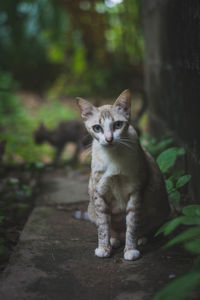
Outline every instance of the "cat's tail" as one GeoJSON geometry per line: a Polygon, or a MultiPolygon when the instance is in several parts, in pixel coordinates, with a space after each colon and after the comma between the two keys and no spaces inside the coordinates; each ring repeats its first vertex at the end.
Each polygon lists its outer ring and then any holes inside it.
{"type": "Polygon", "coordinates": [[[76,219],[82,220],[86,220],[89,221],[89,219],[90,221],[89,216],[87,211],[74,210],[73,213],[73,217],[76,219]]]}

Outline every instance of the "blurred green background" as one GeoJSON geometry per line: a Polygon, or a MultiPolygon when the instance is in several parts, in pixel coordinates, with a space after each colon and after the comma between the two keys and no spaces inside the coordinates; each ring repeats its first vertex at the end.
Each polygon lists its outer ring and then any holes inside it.
{"type": "Polygon", "coordinates": [[[11,163],[24,162],[31,163],[37,161],[47,161],[52,155],[52,149],[49,145],[36,146],[33,141],[32,134],[42,120],[49,128],[54,128],[60,120],[66,120],[78,117],[78,113],[74,105],[74,96],[80,96],[92,99],[96,104],[101,104],[102,100],[107,101],[116,97],[123,89],[131,88],[139,98],[143,92],[143,69],[144,47],[141,25],[140,8],[140,0],[97,0],[77,0],[73,1],[65,0],[8,0],[0,2],[0,129],[1,133],[0,140],[7,140],[5,159],[11,163]]]}

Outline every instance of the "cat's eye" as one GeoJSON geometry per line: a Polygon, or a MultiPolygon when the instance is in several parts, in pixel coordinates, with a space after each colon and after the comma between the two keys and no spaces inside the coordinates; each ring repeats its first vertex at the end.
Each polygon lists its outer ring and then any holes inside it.
{"type": "Polygon", "coordinates": [[[114,122],[114,126],[113,124],[114,129],[118,129],[122,128],[123,122],[124,121],[118,121],[114,122]]]}
{"type": "Polygon", "coordinates": [[[93,128],[94,132],[98,133],[102,132],[102,127],[99,125],[94,125],[93,128]]]}

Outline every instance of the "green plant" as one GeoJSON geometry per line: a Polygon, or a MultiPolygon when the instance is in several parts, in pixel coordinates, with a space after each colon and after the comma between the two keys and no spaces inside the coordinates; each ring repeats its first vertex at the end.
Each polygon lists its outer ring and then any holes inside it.
{"type": "Polygon", "coordinates": [[[175,279],[171,282],[159,292],[155,295],[154,300],[169,300],[173,299],[180,300],[185,299],[191,292],[200,282],[200,205],[191,205],[185,206],[182,210],[182,215],[168,222],[161,227],[156,234],[157,235],[163,233],[165,236],[171,233],[181,224],[193,227],[187,228],[181,233],[177,236],[168,242],[163,248],[167,248],[179,243],[183,244],[184,248],[190,252],[191,254],[196,255],[196,258],[194,266],[190,271],[183,275],[175,279]]]}
{"type": "MultiPolygon", "coordinates": [[[[175,279],[154,296],[154,300],[169,300],[173,299],[180,300],[185,299],[200,282],[200,205],[191,205],[183,207],[182,211],[182,215],[175,218],[163,225],[156,234],[156,236],[162,233],[165,237],[171,233],[180,225],[190,226],[190,228],[186,228],[183,232],[168,242],[164,247],[164,249],[179,243],[183,244],[184,248],[192,254],[197,256],[195,261],[195,265],[190,271],[175,279]]],[[[154,138],[147,136],[141,138],[143,145],[149,152],[157,158],[157,162],[163,175],[164,173],[166,188],[168,193],[169,201],[175,208],[179,205],[181,196],[180,189],[190,181],[191,175],[185,173],[184,169],[175,170],[175,166],[177,159],[185,154],[185,150],[183,148],[173,147],[168,148],[172,143],[171,137],[167,135],[168,136],[163,137],[161,141],[158,141],[154,138]]]]}
{"type": "Polygon", "coordinates": [[[167,148],[172,145],[173,141],[173,139],[169,133],[161,137],[161,139],[159,140],[154,137],[147,135],[142,136],[140,139],[142,144],[148,152],[149,152],[155,157],[156,157],[167,148]]]}
{"type": "Polygon", "coordinates": [[[177,158],[185,154],[185,149],[177,147],[171,147],[161,152],[157,158],[157,162],[159,166],[161,171],[165,176],[165,180],[166,188],[168,193],[169,201],[175,208],[180,204],[181,195],[180,190],[183,186],[187,184],[191,178],[191,175],[185,174],[183,173],[185,173],[183,169],[177,170],[173,172],[172,171],[175,165],[177,158]]]}
{"type": "Polygon", "coordinates": [[[0,125],[1,133],[0,140],[6,140],[6,152],[3,159],[8,162],[14,164],[17,162],[23,162],[27,164],[35,165],[37,168],[42,160],[50,161],[53,155],[53,148],[45,144],[40,146],[40,147],[35,144],[33,137],[33,132],[43,121],[48,128],[55,128],[60,121],[72,119],[76,118],[78,114],[75,110],[63,103],[58,101],[49,101],[39,105],[34,112],[27,105],[23,104],[20,98],[16,96],[16,90],[17,84],[9,73],[4,72],[0,72],[0,125]]]}
{"type": "Polygon", "coordinates": [[[153,137],[147,135],[141,137],[141,143],[153,156],[157,158],[157,162],[162,173],[164,174],[166,187],[170,204],[176,209],[180,205],[181,194],[180,192],[181,188],[187,184],[191,178],[191,175],[185,173],[184,169],[173,170],[175,166],[177,159],[185,154],[185,149],[178,147],[171,147],[173,140],[170,134],[166,134],[159,140],[153,137]]]}
{"type": "MultiPolygon", "coordinates": [[[[179,190],[186,184],[190,181],[191,177],[191,175],[190,174],[186,174],[179,177],[174,175],[170,176],[170,178],[165,180],[167,192],[168,192],[168,198],[170,203],[175,207],[179,205],[180,201],[181,195],[179,190]]],[[[176,174],[180,174],[180,176],[183,172],[183,170],[178,171],[180,172],[176,172],[176,174]]]]}
{"type": "Polygon", "coordinates": [[[166,174],[170,172],[172,167],[173,167],[176,161],[177,157],[185,154],[185,150],[182,148],[175,147],[171,147],[164,151],[158,156],[157,161],[158,164],[162,173],[166,174]]]}

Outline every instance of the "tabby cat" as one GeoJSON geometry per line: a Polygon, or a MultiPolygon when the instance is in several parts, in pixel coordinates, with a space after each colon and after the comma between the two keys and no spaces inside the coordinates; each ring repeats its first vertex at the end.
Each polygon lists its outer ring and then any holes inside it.
{"type": "Polygon", "coordinates": [[[95,251],[95,255],[99,257],[107,257],[111,255],[112,247],[117,247],[125,240],[124,257],[125,260],[137,260],[140,256],[140,252],[137,248],[138,244],[144,242],[146,237],[161,225],[165,221],[169,214],[170,210],[163,178],[158,166],[150,154],[142,148],[136,131],[130,122],[131,116],[131,98],[129,90],[122,92],[113,105],[104,105],[97,108],[87,101],[81,98],[77,98],[77,103],[81,111],[82,118],[85,124],[86,128],[93,138],[92,149],[91,175],[89,182],[89,192],[90,200],[88,210],[89,219],[96,224],[98,228],[98,246],[95,251]]]}

